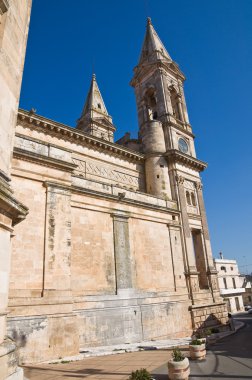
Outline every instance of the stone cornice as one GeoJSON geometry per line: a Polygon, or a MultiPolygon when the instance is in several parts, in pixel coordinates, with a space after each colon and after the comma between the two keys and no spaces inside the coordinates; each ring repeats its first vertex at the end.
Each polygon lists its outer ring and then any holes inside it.
{"type": "Polygon", "coordinates": [[[204,170],[207,166],[208,165],[204,162],[197,159],[193,157],[183,153],[175,149],[170,149],[165,154],[169,161],[178,162],[183,164],[188,167],[192,168],[200,172],[204,170]]]}
{"type": "Polygon", "coordinates": [[[15,158],[19,158],[26,161],[34,162],[38,163],[43,166],[48,166],[56,168],[65,171],[69,172],[73,172],[77,165],[61,160],[32,152],[27,151],[20,148],[14,147],[13,153],[13,157],[15,158]]]}
{"type": "MultiPolygon", "coordinates": [[[[105,199],[114,200],[118,202],[134,206],[138,206],[161,211],[169,212],[173,214],[179,214],[179,210],[177,209],[177,205],[175,201],[166,201],[166,206],[157,205],[153,204],[147,200],[143,201],[135,199],[130,199],[126,194],[132,192],[121,187],[120,189],[122,192],[108,193],[101,191],[79,186],[73,183],[69,185],[58,182],[50,181],[45,181],[44,186],[48,188],[53,187],[64,190],[69,191],[73,193],[81,193],[105,199]],[[119,195],[124,194],[123,198],[119,195]],[[125,193],[123,193],[124,189],[125,193]]],[[[171,221],[170,224],[179,227],[181,226],[176,222],[171,221]]],[[[113,185],[107,185],[110,186],[113,188],[113,185]]],[[[147,196],[149,194],[142,194],[147,196]]]]}
{"type": "Polygon", "coordinates": [[[96,125],[96,126],[104,128],[109,130],[113,132],[117,131],[116,130],[115,126],[113,124],[106,120],[107,121],[103,123],[98,120],[100,119],[93,119],[91,120],[90,121],[91,125],[96,125]]]}
{"type": "Polygon", "coordinates": [[[116,155],[122,156],[122,158],[128,161],[141,162],[143,163],[144,155],[137,152],[121,146],[96,137],[92,136],[81,131],[57,122],[51,120],[33,113],[20,109],[18,115],[18,122],[21,122],[22,126],[34,129],[35,128],[41,130],[41,129],[46,133],[51,134],[60,138],[63,138],[69,141],[73,142],[87,146],[88,145],[95,147],[107,153],[109,152],[116,155]]]}
{"type": "Polygon", "coordinates": [[[165,125],[171,126],[193,138],[195,138],[195,136],[191,131],[191,130],[189,130],[190,128],[191,129],[191,126],[187,124],[186,126],[186,128],[181,124],[181,126],[178,122],[176,123],[175,123],[171,121],[170,121],[166,123],[162,123],[165,125]],[[188,130],[187,127],[188,128],[187,126],[189,126],[189,128],[188,130]]]}
{"type": "Polygon", "coordinates": [[[13,193],[13,192],[8,184],[0,178],[0,205],[1,213],[5,215],[11,219],[12,221],[12,226],[16,225],[24,219],[28,213],[28,208],[16,199],[14,198],[13,193]]]}
{"type": "Polygon", "coordinates": [[[163,60],[158,60],[155,62],[147,62],[138,66],[137,65],[134,69],[134,76],[129,84],[133,87],[135,87],[141,79],[143,77],[149,74],[151,71],[159,69],[164,70],[164,72],[169,72],[177,78],[181,79],[183,81],[186,79],[185,76],[180,70],[178,66],[175,62],[170,62],[163,60]]]}

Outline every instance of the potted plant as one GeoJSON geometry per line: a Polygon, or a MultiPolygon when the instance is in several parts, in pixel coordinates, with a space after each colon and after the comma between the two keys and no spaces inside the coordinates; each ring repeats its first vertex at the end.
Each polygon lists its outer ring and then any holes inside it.
{"type": "Polygon", "coordinates": [[[218,329],[216,328],[210,328],[212,329],[207,329],[206,332],[206,342],[208,346],[208,344],[212,344],[216,343],[216,338],[217,338],[215,334],[218,329]]]}
{"type": "Polygon", "coordinates": [[[153,380],[153,379],[151,375],[146,369],[142,368],[142,369],[134,371],[133,371],[128,379],[129,380],[153,380]]]}
{"type": "Polygon", "coordinates": [[[206,347],[205,340],[201,339],[194,339],[190,342],[189,346],[190,358],[193,360],[201,360],[205,359],[206,355],[206,347]]]}
{"type": "Polygon", "coordinates": [[[172,352],[172,359],[168,361],[168,371],[169,379],[174,380],[186,380],[189,378],[190,370],[188,358],[184,357],[180,349],[176,348],[174,348],[172,352]]]}

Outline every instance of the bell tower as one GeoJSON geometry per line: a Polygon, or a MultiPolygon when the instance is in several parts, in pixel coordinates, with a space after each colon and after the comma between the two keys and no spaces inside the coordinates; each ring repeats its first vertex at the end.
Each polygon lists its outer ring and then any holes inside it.
{"type": "Polygon", "coordinates": [[[193,303],[200,300],[199,294],[204,294],[205,301],[214,302],[220,298],[216,277],[217,273],[214,267],[201,184],[200,173],[207,165],[196,158],[194,138],[188,116],[183,86],[185,78],[178,65],[174,62],[154,29],[150,18],[148,18],[146,32],[138,65],[134,68],[134,75],[131,83],[135,91],[138,114],[139,134],[142,144],[142,149],[145,154],[146,188],[147,192],[159,197],[170,198],[177,201],[179,208],[186,258],[185,272],[188,279],[193,303]]]}

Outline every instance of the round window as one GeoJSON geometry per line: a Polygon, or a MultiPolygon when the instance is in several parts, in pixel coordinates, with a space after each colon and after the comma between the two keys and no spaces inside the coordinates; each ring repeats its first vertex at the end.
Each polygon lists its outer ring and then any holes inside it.
{"type": "Polygon", "coordinates": [[[178,143],[178,147],[180,151],[184,153],[188,153],[189,149],[187,142],[182,138],[179,138],[178,143]]]}

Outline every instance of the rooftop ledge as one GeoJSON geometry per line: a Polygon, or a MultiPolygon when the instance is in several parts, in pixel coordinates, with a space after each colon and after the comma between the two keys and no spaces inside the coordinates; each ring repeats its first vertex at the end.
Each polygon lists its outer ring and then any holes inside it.
{"type": "Polygon", "coordinates": [[[55,121],[25,110],[19,108],[18,116],[18,120],[26,124],[24,126],[31,125],[36,128],[42,129],[48,133],[52,134],[55,136],[69,140],[78,141],[79,144],[91,145],[108,152],[118,155],[123,156],[126,160],[133,161],[143,162],[144,158],[144,155],[128,148],[123,147],[120,145],[93,136],[84,132],[55,121]]]}
{"type": "Polygon", "coordinates": [[[170,160],[174,160],[175,162],[179,162],[184,165],[195,169],[199,171],[203,171],[207,166],[207,163],[206,163],[191,156],[183,153],[176,149],[169,149],[166,154],[166,155],[169,159],[170,160]]]}
{"type": "Polygon", "coordinates": [[[231,288],[229,289],[220,289],[220,293],[221,295],[225,295],[234,294],[243,293],[245,292],[245,288],[231,288]]]}
{"type": "Polygon", "coordinates": [[[149,194],[136,191],[129,190],[118,186],[96,181],[86,179],[81,177],[73,176],[72,179],[72,185],[77,188],[92,192],[98,193],[109,196],[116,197],[121,201],[130,202],[147,205],[165,209],[171,209],[177,212],[177,202],[171,200],[167,200],[160,198],[154,196],[149,194]]]}

